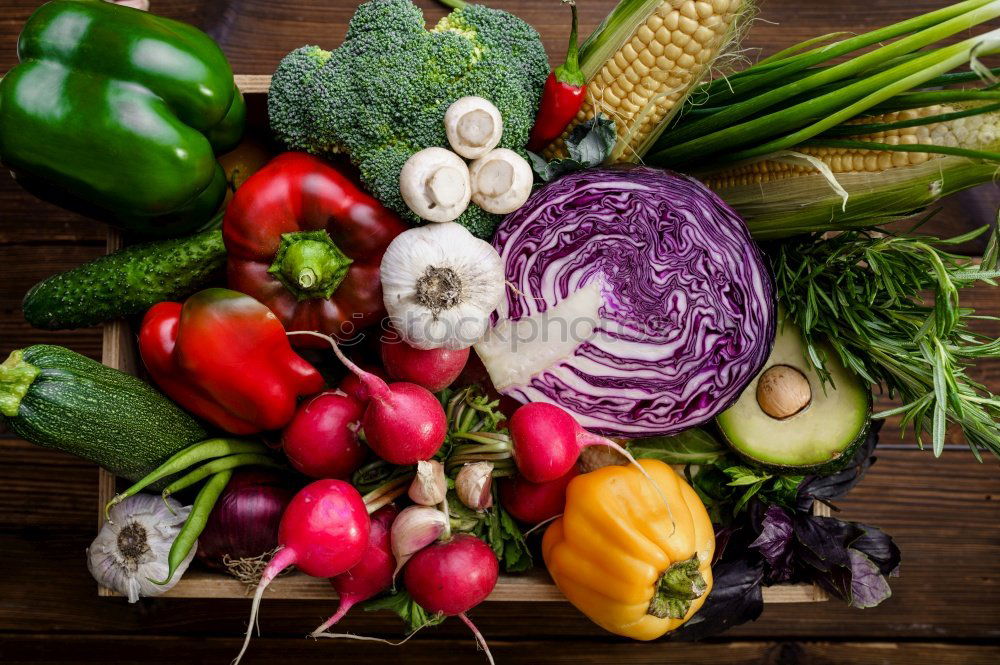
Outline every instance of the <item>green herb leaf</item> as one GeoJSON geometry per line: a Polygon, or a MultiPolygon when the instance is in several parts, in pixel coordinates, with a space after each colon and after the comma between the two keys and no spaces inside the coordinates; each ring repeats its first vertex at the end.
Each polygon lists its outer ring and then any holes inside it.
{"type": "Polygon", "coordinates": [[[971,310],[960,306],[960,291],[978,282],[992,285],[997,259],[997,229],[992,230],[981,269],[974,269],[972,258],[943,249],[979,235],[978,231],[945,241],[933,237],[883,235],[864,230],[848,230],[826,240],[814,235],[778,244],[771,257],[781,306],[802,332],[807,346],[806,357],[824,380],[830,379],[819,345],[828,344],[844,365],[903,404],[875,415],[875,419],[901,414],[902,427],[912,427],[919,445],[926,433],[930,434],[935,455],[943,450],[947,423],[958,424],[977,459],[981,449],[1000,456],[1000,400],[966,373],[973,359],[1000,357],[1000,342],[976,333],[969,325],[976,318],[971,310]]]}
{"type": "Polygon", "coordinates": [[[733,509],[733,514],[738,514],[745,507],[749,500],[755,496],[760,490],[763,487],[765,480],[758,480],[748,487],[744,493],[736,503],[733,509]]]}
{"type": "Polygon", "coordinates": [[[451,527],[453,531],[470,533],[481,539],[491,547],[505,572],[512,573],[524,572],[532,567],[532,557],[520,527],[499,504],[496,487],[494,483],[494,506],[482,512],[473,511],[462,504],[453,493],[449,493],[448,500],[451,527]]]}
{"type": "Polygon", "coordinates": [[[390,610],[396,613],[404,622],[407,626],[407,632],[411,633],[426,626],[438,625],[447,618],[442,614],[428,614],[426,610],[416,603],[406,591],[400,590],[384,596],[366,601],[360,605],[366,611],[390,610]]]}
{"type": "Polygon", "coordinates": [[[759,482],[761,483],[770,479],[772,475],[764,472],[755,470],[744,466],[730,466],[722,469],[724,473],[732,479],[728,484],[730,486],[740,486],[751,485],[759,482]]]}
{"type": "Polygon", "coordinates": [[[727,448],[703,429],[693,428],[672,436],[650,437],[632,440],[628,445],[629,451],[637,458],[655,459],[668,464],[698,464],[705,465],[714,463],[726,454],[727,448]]]}

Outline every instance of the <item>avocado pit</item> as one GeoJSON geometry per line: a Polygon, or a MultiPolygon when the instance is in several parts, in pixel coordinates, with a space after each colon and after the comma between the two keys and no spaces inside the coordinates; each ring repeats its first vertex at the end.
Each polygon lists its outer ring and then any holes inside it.
{"type": "Polygon", "coordinates": [[[757,384],[756,397],[758,404],[763,412],[772,418],[779,420],[784,420],[800,413],[808,407],[812,400],[811,388],[808,380],[801,371],[788,365],[779,364],[769,368],[762,373],[757,384]]]}

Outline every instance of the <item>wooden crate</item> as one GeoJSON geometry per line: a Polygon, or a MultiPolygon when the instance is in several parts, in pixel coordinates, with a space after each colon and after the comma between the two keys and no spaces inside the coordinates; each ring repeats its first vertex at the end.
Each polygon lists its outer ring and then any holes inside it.
{"type": "MultiPolygon", "coordinates": [[[[514,576],[501,575],[499,582],[487,600],[505,602],[551,602],[564,600],[563,596],[553,584],[544,569],[537,567],[531,573],[514,576]]],[[[241,598],[247,595],[246,586],[232,577],[195,567],[189,570],[175,587],[166,593],[166,597],[189,598],[241,598]]],[[[104,326],[102,363],[131,374],[137,374],[138,365],[134,333],[126,322],[117,321],[104,326]]],[[[270,585],[268,595],[274,598],[330,600],[334,595],[327,580],[314,578],[298,573],[276,578],[270,585]]],[[[817,586],[808,584],[790,584],[764,588],[764,601],[768,603],[794,603],[823,601],[828,599],[826,592],[817,586]]],[[[236,76],[237,83],[249,101],[259,102],[267,93],[270,76],[236,76]]],[[[99,476],[98,527],[105,521],[103,508],[116,492],[116,477],[101,468],[99,476]]],[[[109,230],[107,249],[111,252],[121,247],[121,236],[115,230],[109,230]]],[[[814,510],[817,515],[829,515],[829,508],[817,501],[814,510]]],[[[100,596],[117,595],[114,591],[102,586],[97,590],[100,596]]],[[[258,103],[250,107],[263,108],[258,103]]]]}

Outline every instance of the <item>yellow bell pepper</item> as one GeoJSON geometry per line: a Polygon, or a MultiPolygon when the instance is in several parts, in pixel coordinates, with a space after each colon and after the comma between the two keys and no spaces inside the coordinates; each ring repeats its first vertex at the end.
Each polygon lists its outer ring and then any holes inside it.
{"type": "Polygon", "coordinates": [[[545,563],[556,585],[571,603],[600,626],[613,633],[639,640],[652,640],[679,627],[698,611],[712,587],[711,562],[715,546],[714,530],[706,510],[694,490],[667,465],[657,460],[638,460],[662,492],[664,496],[633,466],[610,466],[576,477],[568,486],[564,515],[550,525],[544,536],[542,548],[545,563]]]}

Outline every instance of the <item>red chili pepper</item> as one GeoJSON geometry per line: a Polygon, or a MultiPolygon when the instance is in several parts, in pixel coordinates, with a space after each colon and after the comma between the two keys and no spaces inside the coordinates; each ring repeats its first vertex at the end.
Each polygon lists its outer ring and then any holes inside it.
{"type": "Polygon", "coordinates": [[[233,434],[247,434],[284,427],[295,413],[297,397],[318,393],[324,386],[324,380],[316,369],[293,351],[281,324],[267,307],[249,296],[228,289],[212,288],[193,294],[184,303],[164,302],[153,306],[144,317],[139,335],[139,346],[142,359],[154,382],[172,399],[196,415],[233,434]]]}
{"type": "MultiPolygon", "coordinates": [[[[384,315],[379,270],[383,254],[394,237],[408,228],[397,216],[359,188],[347,175],[328,163],[304,153],[292,152],[279,155],[241,184],[227,209],[222,227],[228,256],[228,286],[258,299],[273,312],[288,330],[311,330],[343,338],[351,336],[358,330],[378,322],[384,315]]],[[[323,343],[303,335],[293,339],[296,346],[315,346],[323,343]]]]}
{"type": "Polygon", "coordinates": [[[574,0],[562,0],[570,5],[572,13],[572,24],[569,45],[565,63],[552,71],[546,80],[535,124],[532,130],[527,148],[534,152],[538,152],[560,136],[577,114],[584,101],[586,90],[586,81],[578,63],[577,10],[574,0]]]}

